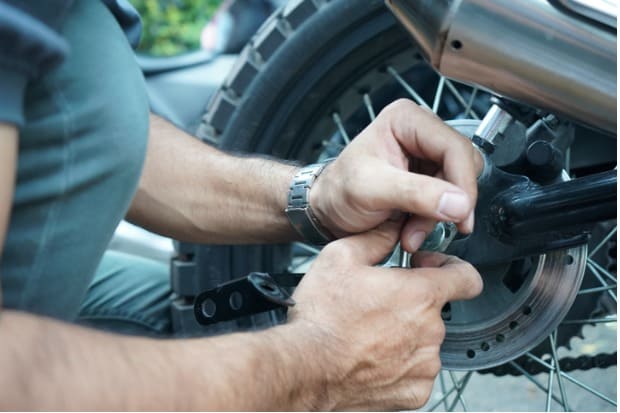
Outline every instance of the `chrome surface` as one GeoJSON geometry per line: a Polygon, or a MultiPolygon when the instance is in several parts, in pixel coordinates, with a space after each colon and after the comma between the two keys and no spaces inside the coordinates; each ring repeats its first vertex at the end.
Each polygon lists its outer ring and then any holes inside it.
{"type": "Polygon", "coordinates": [[[475,134],[481,138],[493,144],[498,134],[502,134],[510,124],[513,119],[511,115],[497,105],[493,105],[487,113],[476,130],[475,134]]]}
{"type": "Polygon", "coordinates": [[[410,268],[411,266],[411,253],[408,252],[403,249],[402,249],[399,244],[400,255],[400,259],[397,265],[403,268],[410,268]]]}
{"type": "Polygon", "coordinates": [[[430,62],[434,65],[438,65],[440,60],[443,49],[454,11],[458,8],[462,0],[418,0],[414,1],[406,0],[386,0],[387,5],[398,19],[413,36],[419,45],[420,51],[426,60],[430,62]]]}
{"type": "Polygon", "coordinates": [[[451,222],[439,222],[425,239],[419,249],[423,251],[428,251],[445,252],[450,244],[457,234],[458,230],[455,224],[451,222]]]}
{"type": "Polygon", "coordinates": [[[576,13],[615,28],[617,27],[617,1],[607,0],[556,0],[562,5],[568,9],[576,13]]]}
{"type": "Polygon", "coordinates": [[[441,74],[463,82],[478,85],[497,94],[541,108],[614,133],[616,128],[616,32],[600,25],[591,24],[552,5],[545,0],[472,0],[431,2],[427,0],[388,0],[387,4],[420,46],[424,55],[441,74]]]}
{"type": "Polygon", "coordinates": [[[492,2],[480,0],[464,0],[455,14],[446,43],[460,42],[461,48],[445,47],[438,70],[448,77],[458,78],[463,81],[477,83],[502,95],[582,121],[615,133],[616,125],[616,33],[586,23],[579,19],[563,13],[544,0],[515,1],[511,0],[496,0],[492,2]]]}

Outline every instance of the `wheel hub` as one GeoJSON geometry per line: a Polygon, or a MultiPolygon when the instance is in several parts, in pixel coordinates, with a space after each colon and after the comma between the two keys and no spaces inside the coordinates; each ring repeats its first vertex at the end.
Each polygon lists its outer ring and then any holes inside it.
{"type": "MultiPolygon", "coordinates": [[[[442,314],[446,325],[446,337],[441,349],[441,357],[444,368],[462,370],[475,370],[497,366],[531,350],[549,335],[559,324],[568,312],[577,294],[586,268],[587,246],[583,245],[508,262],[476,266],[484,281],[484,290],[476,299],[448,303],[442,314]]],[[[470,138],[480,122],[468,120],[447,122],[454,128],[470,138]]],[[[477,238],[472,236],[455,240],[453,244],[460,244],[457,250],[464,251],[487,247],[476,244],[477,238]]],[[[481,183],[480,189],[481,197],[496,190],[481,183]]],[[[476,226],[480,232],[486,230],[481,222],[476,226]]],[[[486,254],[493,253],[485,249],[486,254]]]]}

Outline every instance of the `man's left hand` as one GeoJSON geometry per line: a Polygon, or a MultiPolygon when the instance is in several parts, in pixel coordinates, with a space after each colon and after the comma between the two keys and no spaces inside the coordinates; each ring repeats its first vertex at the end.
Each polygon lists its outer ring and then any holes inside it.
{"type": "Polygon", "coordinates": [[[397,219],[403,213],[411,214],[401,234],[401,245],[410,252],[415,252],[438,221],[448,221],[456,223],[460,232],[469,233],[473,231],[474,221],[474,210],[477,194],[477,176],[483,165],[482,157],[469,140],[452,129],[431,112],[421,108],[414,103],[403,99],[388,105],[369,126],[353,140],[333,163],[329,165],[318,179],[310,192],[310,203],[319,220],[335,235],[339,236],[366,231],[377,226],[388,219],[397,219]]]}

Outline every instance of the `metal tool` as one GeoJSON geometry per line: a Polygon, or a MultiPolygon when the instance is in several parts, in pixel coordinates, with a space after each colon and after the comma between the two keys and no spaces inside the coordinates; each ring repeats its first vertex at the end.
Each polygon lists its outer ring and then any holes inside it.
{"type": "Polygon", "coordinates": [[[304,274],[289,273],[275,274],[253,272],[248,275],[225,283],[199,294],[194,301],[194,314],[198,322],[203,325],[209,325],[224,321],[227,321],[280,308],[287,308],[295,305],[295,301],[284,288],[297,286],[304,274]]]}

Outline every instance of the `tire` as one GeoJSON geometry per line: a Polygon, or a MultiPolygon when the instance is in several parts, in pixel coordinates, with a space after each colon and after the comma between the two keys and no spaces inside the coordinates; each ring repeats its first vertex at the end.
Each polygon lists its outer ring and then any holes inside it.
{"type": "MultiPolygon", "coordinates": [[[[233,69],[221,88],[213,97],[197,133],[198,137],[227,151],[258,153],[307,163],[316,157],[320,148],[304,137],[311,135],[328,135],[332,120],[324,113],[330,113],[335,95],[339,94],[338,82],[344,77],[365,76],[367,66],[375,66],[397,50],[407,50],[411,47],[408,37],[385,7],[382,0],[373,0],[361,2],[300,0],[292,1],[266,21],[242,52],[233,69]],[[312,109],[328,104],[323,114],[312,109]],[[317,92],[308,98],[309,89],[317,92]],[[341,65],[334,66],[335,61],[342,61],[341,65]]],[[[195,287],[196,292],[247,274],[252,271],[283,272],[290,253],[290,246],[200,246],[184,244],[179,247],[182,254],[174,265],[188,267],[202,279],[200,285],[195,287]],[[201,274],[209,274],[208,280],[201,274]]],[[[217,332],[265,327],[283,321],[283,314],[271,313],[229,323],[217,327],[217,332]]],[[[345,96],[340,102],[351,108],[354,96],[345,96]]],[[[376,73],[377,82],[384,82],[389,76],[384,73],[376,73]]],[[[366,76],[366,82],[374,82],[375,78],[366,76]]],[[[186,320],[183,327],[192,323],[186,320]]]]}
{"type": "MultiPolygon", "coordinates": [[[[425,87],[437,75],[426,66],[411,64],[422,60],[406,34],[380,0],[351,1],[343,0],[291,0],[286,6],[268,19],[244,49],[229,76],[211,101],[197,133],[201,139],[226,151],[262,154],[304,163],[314,162],[331,149],[323,144],[337,141],[347,134],[356,135],[369,120],[369,114],[359,103],[362,96],[372,96],[371,111],[378,111],[393,99],[409,96],[402,88],[394,86],[394,79],[388,68],[393,67],[415,86],[424,100],[432,101],[434,89],[425,87]],[[334,114],[338,114],[343,123],[334,128],[334,114]]],[[[179,305],[188,305],[195,293],[225,281],[245,275],[252,271],[281,272],[286,270],[291,258],[290,245],[212,246],[180,244],[179,257],[173,265],[173,280],[176,265],[198,280],[190,290],[185,291],[179,305]]],[[[582,141],[587,141],[591,157],[575,156],[581,168],[588,173],[606,168],[616,160],[608,148],[616,143],[589,130],[582,141]]],[[[186,327],[202,334],[206,331],[217,333],[268,327],[284,320],[284,313],[273,312],[223,324],[209,330],[186,327]]],[[[445,119],[458,116],[457,104],[452,97],[438,109],[445,119]]],[[[483,114],[488,101],[476,99],[473,107],[483,114]]],[[[583,298],[578,318],[585,316],[583,298]]],[[[586,306],[599,308],[600,304],[597,299],[586,306]]],[[[615,243],[614,256],[609,268],[615,268],[615,243]]]]}

